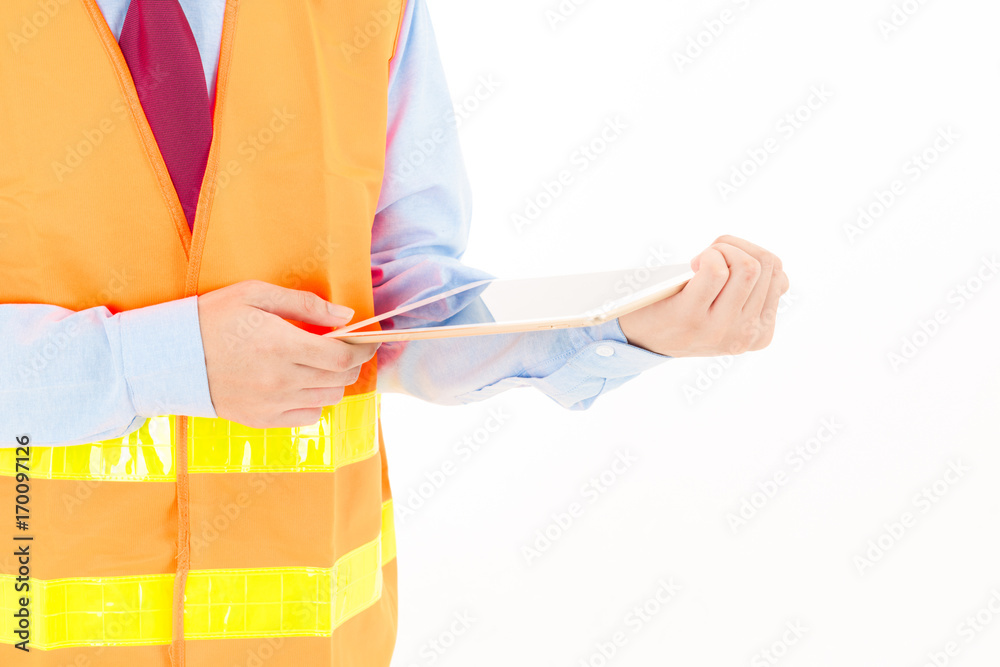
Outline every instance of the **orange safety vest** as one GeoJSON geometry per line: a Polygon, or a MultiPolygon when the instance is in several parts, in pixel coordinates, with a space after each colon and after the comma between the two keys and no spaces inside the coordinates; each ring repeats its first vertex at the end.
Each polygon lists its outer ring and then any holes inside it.
{"type": "MultiPolygon", "coordinates": [[[[389,62],[395,53],[404,0],[298,1],[228,0],[222,39],[212,146],[192,236],[116,41],[93,0],[3,0],[0,4],[0,267],[0,303],[46,303],[76,310],[102,305],[117,313],[207,292],[250,278],[307,291],[354,309],[358,320],[373,315],[370,255],[371,231],[385,166],[389,62]]],[[[20,564],[6,545],[0,558],[0,662],[6,667],[217,667],[264,665],[268,667],[387,667],[395,643],[397,599],[394,531],[373,358],[339,404],[325,408],[320,423],[304,428],[254,429],[221,419],[158,415],[128,437],[72,447],[32,448],[30,462],[30,593],[15,591],[20,564]],[[26,594],[30,602],[30,652],[17,651],[13,616],[26,594]]],[[[0,497],[10,503],[16,496],[15,449],[0,450],[0,497]]],[[[64,342],[52,341],[56,364],[64,342]]]]}

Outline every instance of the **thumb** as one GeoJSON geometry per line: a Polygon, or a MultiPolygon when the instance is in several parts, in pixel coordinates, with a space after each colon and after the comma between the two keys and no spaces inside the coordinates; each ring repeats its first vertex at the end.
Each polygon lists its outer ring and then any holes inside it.
{"type": "Polygon", "coordinates": [[[340,326],[349,323],[355,311],[349,307],[328,302],[312,292],[301,290],[294,290],[266,283],[262,283],[252,290],[246,301],[248,304],[287,320],[292,320],[320,326],[340,326]]]}
{"type": "Polygon", "coordinates": [[[707,248],[709,249],[704,250],[691,260],[690,265],[692,270],[696,273],[698,272],[701,266],[703,256],[712,248],[707,248]]]}

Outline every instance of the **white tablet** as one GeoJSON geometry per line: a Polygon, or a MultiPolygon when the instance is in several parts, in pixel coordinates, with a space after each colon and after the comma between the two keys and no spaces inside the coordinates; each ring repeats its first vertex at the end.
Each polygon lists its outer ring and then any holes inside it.
{"type": "Polygon", "coordinates": [[[483,280],[458,287],[380,315],[342,327],[324,335],[350,342],[385,342],[518,332],[597,325],[675,294],[695,275],[687,264],[634,268],[616,271],[532,278],[483,280]],[[358,331],[376,322],[382,329],[377,331],[358,331]]]}

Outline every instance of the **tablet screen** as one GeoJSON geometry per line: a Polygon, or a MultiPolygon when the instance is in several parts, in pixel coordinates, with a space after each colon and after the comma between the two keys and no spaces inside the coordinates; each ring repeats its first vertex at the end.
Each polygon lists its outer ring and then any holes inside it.
{"type": "Polygon", "coordinates": [[[472,333],[578,326],[603,322],[612,313],[652,297],[664,298],[680,289],[692,275],[689,264],[634,268],[593,273],[531,278],[483,280],[467,284],[400,307],[390,312],[334,330],[328,336],[349,338],[345,335],[378,321],[382,331],[400,332],[454,327],[480,329],[472,333]]]}

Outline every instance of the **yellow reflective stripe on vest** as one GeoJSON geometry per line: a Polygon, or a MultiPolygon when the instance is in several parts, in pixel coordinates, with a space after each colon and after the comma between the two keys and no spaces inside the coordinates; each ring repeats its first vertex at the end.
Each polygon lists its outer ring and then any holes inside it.
{"type": "Polygon", "coordinates": [[[382,510],[382,526],[381,530],[382,546],[382,564],[385,565],[396,557],[396,546],[394,520],[393,503],[391,498],[383,503],[382,510]]]}
{"type": "MultiPolygon", "coordinates": [[[[189,473],[326,472],[371,457],[378,452],[377,421],[380,397],[375,391],[346,397],[338,404],[324,408],[320,421],[311,426],[291,428],[253,429],[223,419],[189,418],[189,473]]],[[[65,447],[31,447],[31,478],[38,479],[144,482],[169,482],[175,479],[172,438],[176,423],[176,417],[164,416],[149,419],[139,430],[124,437],[91,444],[65,447]]],[[[2,448],[0,452],[0,476],[15,476],[15,449],[2,448]]]]}
{"type": "MultiPolygon", "coordinates": [[[[122,438],[107,440],[96,443],[62,447],[31,447],[30,474],[32,479],[89,480],[102,481],[144,481],[163,482],[175,480],[172,449],[173,417],[164,416],[148,419],[140,429],[122,438]]],[[[15,476],[15,449],[0,449],[0,476],[15,476]]]]}
{"type": "MultiPolygon", "coordinates": [[[[333,568],[280,568],[191,571],[187,582],[185,606],[185,638],[193,640],[268,637],[330,636],[337,627],[381,599],[383,584],[382,566],[396,557],[391,499],[382,505],[382,536],[341,557],[333,568]]],[[[0,615],[7,620],[0,631],[0,643],[15,644],[12,621],[20,596],[30,597],[32,647],[47,650],[70,647],[165,645],[171,642],[173,574],[144,576],[65,579],[46,581],[30,579],[30,591],[16,592],[14,575],[0,575],[0,615]]]]}

